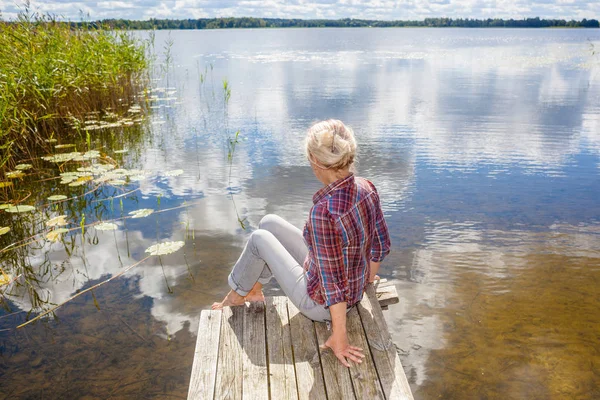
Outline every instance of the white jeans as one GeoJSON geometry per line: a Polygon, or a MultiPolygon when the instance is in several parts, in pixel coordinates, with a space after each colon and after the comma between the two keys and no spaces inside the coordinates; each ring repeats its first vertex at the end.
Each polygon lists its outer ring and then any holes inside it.
{"type": "Polygon", "coordinates": [[[273,276],[276,280],[285,294],[301,313],[312,320],[319,321],[331,320],[330,311],[323,306],[317,303],[308,295],[307,284],[303,264],[308,252],[301,230],[292,225],[277,215],[269,214],[260,221],[258,229],[252,233],[241,255],[230,273],[228,280],[229,285],[234,291],[243,296],[248,294],[256,282],[266,284],[273,276]]]}

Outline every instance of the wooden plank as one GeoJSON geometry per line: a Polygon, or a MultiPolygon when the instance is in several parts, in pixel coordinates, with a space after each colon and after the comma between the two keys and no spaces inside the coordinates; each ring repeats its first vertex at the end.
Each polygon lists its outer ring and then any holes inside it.
{"type": "Polygon", "coordinates": [[[358,364],[350,361],[350,374],[355,393],[357,399],[385,399],[384,395],[370,351],[368,343],[357,309],[353,308],[347,314],[347,324],[348,339],[349,343],[362,349],[365,356],[362,363],[358,364]]]}
{"type": "Polygon", "coordinates": [[[222,312],[219,310],[205,310],[201,312],[198,331],[188,395],[188,400],[198,400],[213,399],[215,388],[215,382],[217,367],[222,312]]]}
{"type": "Polygon", "coordinates": [[[244,315],[245,307],[238,306],[236,307],[227,307],[223,308],[222,315],[219,352],[218,353],[219,365],[217,369],[215,399],[242,400],[242,395],[243,377],[242,373],[243,363],[243,348],[242,343],[244,315]]]}
{"type": "Polygon", "coordinates": [[[243,339],[243,387],[242,392],[244,400],[268,400],[269,396],[269,387],[266,354],[265,310],[265,304],[261,302],[246,303],[244,308],[243,339]]]}
{"type": "Polygon", "coordinates": [[[313,322],[300,313],[296,307],[288,300],[288,312],[294,358],[298,388],[299,400],[318,399],[326,399],[326,393],[317,342],[313,322]]]}
{"type": "Polygon", "coordinates": [[[391,305],[392,304],[397,304],[399,301],[399,297],[395,285],[387,285],[385,286],[378,286],[375,291],[379,303],[382,307],[391,305]]]}
{"type": "Polygon", "coordinates": [[[373,285],[368,285],[365,295],[358,306],[358,311],[362,322],[377,371],[385,395],[387,399],[400,399],[412,400],[413,398],[409,385],[387,325],[377,299],[373,285]]]}
{"type": "Polygon", "coordinates": [[[267,350],[268,356],[270,389],[272,394],[272,398],[287,400],[298,400],[298,395],[294,363],[287,305],[287,297],[281,296],[275,297],[266,297],[266,318],[267,350]]]}
{"type": "MultiPolygon", "coordinates": [[[[348,399],[355,399],[354,391],[351,380],[349,369],[341,363],[330,349],[320,350],[321,360],[323,368],[323,373],[326,384],[327,397],[329,400],[348,399]]],[[[327,330],[326,323],[314,322],[318,343],[323,345],[330,336],[331,332],[327,330]]]]}

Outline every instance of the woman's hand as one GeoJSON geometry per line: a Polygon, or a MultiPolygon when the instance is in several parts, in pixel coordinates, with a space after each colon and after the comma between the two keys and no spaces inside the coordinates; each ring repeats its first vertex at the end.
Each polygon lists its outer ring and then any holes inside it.
{"type": "Polygon", "coordinates": [[[348,359],[356,363],[360,363],[365,356],[362,352],[361,348],[349,345],[349,344],[346,332],[337,333],[334,331],[325,343],[319,347],[322,349],[330,348],[344,366],[349,367],[348,359]]]}

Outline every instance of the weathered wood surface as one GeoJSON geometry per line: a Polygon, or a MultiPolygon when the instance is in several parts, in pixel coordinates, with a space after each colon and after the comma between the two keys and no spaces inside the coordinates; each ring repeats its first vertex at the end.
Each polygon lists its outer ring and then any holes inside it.
{"type": "Polygon", "coordinates": [[[268,297],[265,299],[266,309],[266,324],[270,387],[271,393],[277,394],[276,399],[287,400],[298,399],[298,393],[296,383],[296,378],[289,322],[287,303],[287,298],[279,296],[277,297],[268,297]]]}
{"type": "Polygon", "coordinates": [[[216,375],[222,314],[224,314],[220,311],[207,310],[201,313],[197,339],[192,370],[196,372],[192,377],[189,388],[188,398],[199,399],[213,399],[215,386],[214,385],[216,375]]]}
{"type": "Polygon", "coordinates": [[[244,399],[269,400],[269,389],[267,371],[266,349],[265,316],[265,304],[256,302],[237,308],[244,308],[243,338],[242,342],[244,351],[242,352],[243,360],[243,385],[242,394],[244,399]]]}
{"type": "MultiPolygon", "coordinates": [[[[326,383],[327,398],[334,400],[356,399],[353,388],[349,369],[339,362],[339,361],[332,351],[321,351],[321,357],[324,379],[326,383]]],[[[330,336],[326,323],[318,322],[314,323],[317,335],[318,343],[323,345],[330,336]]]]}
{"type": "Polygon", "coordinates": [[[226,308],[222,311],[202,311],[188,395],[188,399],[330,399],[413,399],[409,386],[382,312],[382,307],[398,302],[397,293],[394,285],[383,280],[375,286],[369,286],[360,304],[348,313],[347,325],[350,344],[363,348],[366,357],[362,363],[346,368],[337,359],[330,349],[320,349],[318,345],[325,342],[330,334],[325,323],[314,322],[303,316],[286,297],[267,297],[264,303],[247,303],[243,306],[226,308]]]}
{"type": "Polygon", "coordinates": [[[295,364],[298,392],[300,400],[307,399],[325,399],[325,385],[321,365],[320,357],[314,324],[311,320],[302,315],[299,311],[292,303],[288,301],[288,313],[290,321],[291,335],[295,364]]]}
{"type": "Polygon", "coordinates": [[[395,344],[394,345],[381,309],[378,302],[374,287],[368,285],[365,295],[358,306],[358,310],[375,363],[380,381],[386,398],[389,399],[409,400],[413,399],[412,393],[398,355],[395,344]]]}
{"type": "Polygon", "coordinates": [[[242,399],[242,386],[243,351],[241,339],[243,335],[243,315],[245,311],[243,307],[225,307],[222,312],[220,340],[216,381],[215,399],[219,400],[224,399],[242,399]]]}

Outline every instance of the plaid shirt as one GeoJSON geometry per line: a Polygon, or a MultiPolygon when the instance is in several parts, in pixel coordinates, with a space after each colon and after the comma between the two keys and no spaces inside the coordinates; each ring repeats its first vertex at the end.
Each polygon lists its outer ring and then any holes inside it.
{"type": "Polygon", "coordinates": [[[307,280],[308,295],[318,303],[328,307],[340,302],[346,302],[349,308],[361,300],[370,272],[369,261],[381,262],[390,250],[390,241],[387,226],[381,210],[379,196],[373,184],[364,178],[355,177],[352,174],[319,190],[313,197],[313,205],[303,233],[309,252],[304,264],[307,280]]]}

